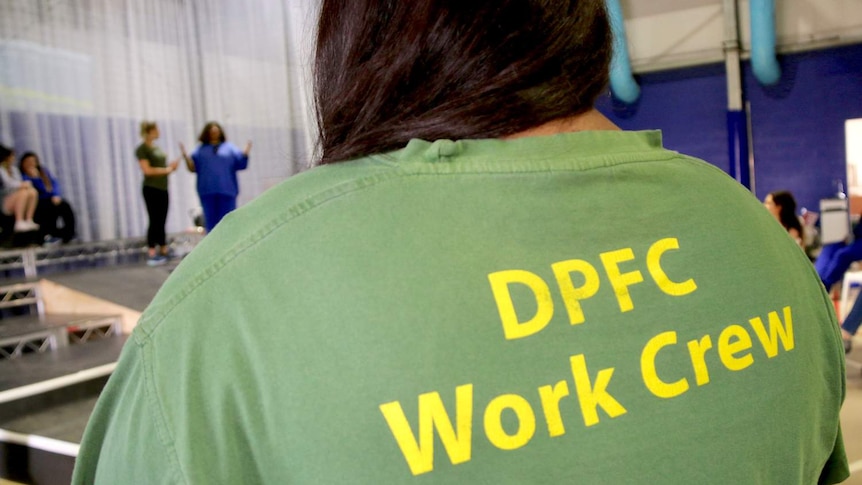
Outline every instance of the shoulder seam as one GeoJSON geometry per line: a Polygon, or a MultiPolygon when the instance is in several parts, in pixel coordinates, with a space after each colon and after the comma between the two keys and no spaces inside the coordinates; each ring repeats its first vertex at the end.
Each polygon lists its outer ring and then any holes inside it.
{"type": "Polygon", "coordinates": [[[179,457],[167,421],[163,408],[159,400],[158,393],[156,392],[155,381],[151,364],[152,360],[148,354],[152,348],[142,345],[138,345],[141,352],[140,358],[143,369],[144,379],[144,387],[146,391],[148,406],[152,411],[156,430],[159,440],[165,448],[166,455],[168,456],[169,465],[173,470],[173,474],[178,477],[178,483],[189,483],[183,472],[179,457]]]}
{"type": "MultiPolygon", "coordinates": [[[[588,168],[544,169],[540,168],[520,171],[486,171],[437,172],[431,171],[405,172],[399,169],[398,164],[392,164],[394,170],[350,180],[328,188],[292,205],[265,223],[255,232],[223,252],[220,258],[199,272],[166,302],[160,304],[142,317],[133,334],[139,344],[144,345],[176,306],[229,263],[285,224],[328,202],[339,198],[394,179],[430,176],[448,176],[544,173],[562,171],[584,172],[603,169],[611,169],[618,166],[645,163],[677,161],[711,167],[725,175],[723,171],[705,162],[663,149],[656,158],[645,158],[642,153],[632,155],[630,159],[623,154],[614,158],[616,163],[588,168]],[[144,329],[147,322],[152,326],[148,329],[144,329]]],[[[608,158],[605,154],[600,156],[583,158],[608,158]]]]}

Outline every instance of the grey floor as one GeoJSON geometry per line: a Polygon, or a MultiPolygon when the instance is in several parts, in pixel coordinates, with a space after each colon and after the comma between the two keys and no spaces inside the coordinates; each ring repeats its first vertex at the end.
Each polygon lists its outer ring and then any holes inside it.
{"type": "Polygon", "coordinates": [[[44,278],[56,283],[126,307],[140,312],[144,310],[153,298],[158,290],[179,262],[175,261],[162,266],[150,267],[143,263],[132,265],[95,269],[87,269],[73,272],[52,274],[44,278]]]}
{"type": "Polygon", "coordinates": [[[80,443],[90,415],[95,406],[98,396],[81,398],[55,406],[39,412],[33,413],[2,423],[2,428],[7,430],[24,434],[29,434],[46,437],[71,443],[80,443]]]}

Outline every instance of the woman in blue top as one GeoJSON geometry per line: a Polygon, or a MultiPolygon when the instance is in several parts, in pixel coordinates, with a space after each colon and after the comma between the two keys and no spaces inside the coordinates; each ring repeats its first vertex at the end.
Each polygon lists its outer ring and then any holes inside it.
{"type": "Polygon", "coordinates": [[[223,217],[236,208],[236,199],[239,191],[236,172],[247,168],[251,142],[247,142],[245,149],[241,151],[237,146],[227,141],[222,127],[216,122],[209,122],[204,127],[199,137],[200,144],[188,156],[184,146],[180,144],[181,153],[190,172],[197,173],[197,189],[203,210],[206,229],[209,234],[223,217]]]}
{"type": "Polygon", "coordinates": [[[61,239],[64,244],[75,238],[75,216],[70,204],[61,195],[60,186],[48,170],[41,166],[38,156],[32,152],[25,152],[20,159],[19,166],[23,179],[30,182],[38,193],[38,203],[35,211],[34,220],[40,225],[42,233],[46,236],[61,239]],[[58,227],[58,219],[62,221],[62,226],[58,227]]]}

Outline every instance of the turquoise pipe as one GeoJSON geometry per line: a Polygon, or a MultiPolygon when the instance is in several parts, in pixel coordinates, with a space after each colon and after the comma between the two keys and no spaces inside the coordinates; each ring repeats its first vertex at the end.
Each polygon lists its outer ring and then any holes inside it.
{"type": "Polygon", "coordinates": [[[606,7],[613,34],[613,52],[610,69],[610,78],[611,90],[616,98],[628,104],[636,103],[640,95],[640,88],[633,76],[626,39],[624,22],[620,0],[606,0],[606,7]]]}
{"type": "Polygon", "coordinates": [[[751,48],[751,62],[754,75],[761,84],[769,86],[779,82],[781,75],[781,70],[776,55],[775,5],[773,0],[750,0],[751,48]]]}

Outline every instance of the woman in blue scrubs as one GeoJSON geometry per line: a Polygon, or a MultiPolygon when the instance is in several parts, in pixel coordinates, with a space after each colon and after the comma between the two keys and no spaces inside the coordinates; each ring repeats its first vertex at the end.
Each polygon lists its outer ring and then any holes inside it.
{"type": "Polygon", "coordinates": [[[197,189],[203,210],[207,233],[211,232],[221,219],[236,208],[236,199],[239,191],[236,171],[247,169],[251,142],[247,142],[244,150],[240,150],[237,146],[227,141],[221,125],[216,122],[207,122],[199,137],[200,144],[193,150],[191,154],[187,154],[184,146],[180,144],[181,152],[189,171],[197,174],[197,189]]]}

